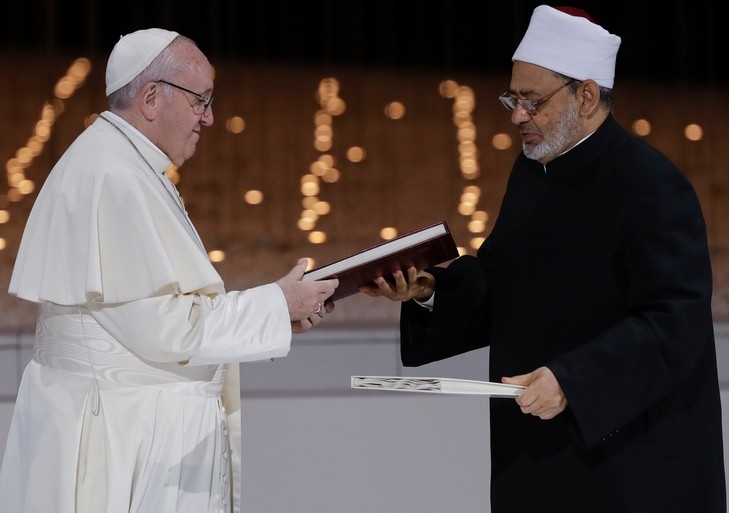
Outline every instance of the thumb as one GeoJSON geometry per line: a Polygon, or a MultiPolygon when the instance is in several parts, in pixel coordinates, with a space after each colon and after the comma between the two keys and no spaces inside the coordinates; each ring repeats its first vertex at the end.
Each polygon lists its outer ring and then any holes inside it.
{"type": "Polygon", "coordinates": [[[292,269],[290,273],[289,273],[291,277],[297,280],[301,280],[307,268],[308,264],[308,258],[300,258],[296,266],[292,269]]]}
{"type": "Polygon", "coordinates": [[[510,377],[502,377],[501,381],[506,384],[521,385],[528,385],[530,378],[530,374],[523,375],[518,375],[510,377]]]}

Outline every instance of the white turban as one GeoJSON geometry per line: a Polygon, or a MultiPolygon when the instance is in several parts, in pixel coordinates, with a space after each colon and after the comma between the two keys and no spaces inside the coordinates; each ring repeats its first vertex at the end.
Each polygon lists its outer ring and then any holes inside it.
{"type": "Polygon", "coordinates": [[[512,60],[534,64],[578,80],[593,79],[602,87],[613,88],[616,57],[621,39],[572,9],[564,8],[576,15],[542,4],[534,9],[528,28],[521,42],[513,55],[512,60]]]}
{"type": "Polygon", "coordinates": [[[108,59],[106,71],[106,95],[108,96],[130,82],[142,72],[179,34],[175,32],[156,28],[140,30],[121,37],[114,47],[108,59]]]}

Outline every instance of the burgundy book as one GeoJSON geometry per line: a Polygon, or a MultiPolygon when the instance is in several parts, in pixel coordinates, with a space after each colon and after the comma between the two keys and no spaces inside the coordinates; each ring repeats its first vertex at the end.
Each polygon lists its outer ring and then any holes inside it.
{"type": "Polygon", "coordinates": [[[341,299],[359,292],[359,287],[372,283],[375,278],[380,276],[389,277],[396,270],[404,270],[412,266],[423,269],[454,259],[459,255],[455,242],[445,222],[439,222],[381,243],[323,266],[307,271],[303,277],[304,281],[339,278],[339,285],[330,299],[335,300],[341,299]]]}

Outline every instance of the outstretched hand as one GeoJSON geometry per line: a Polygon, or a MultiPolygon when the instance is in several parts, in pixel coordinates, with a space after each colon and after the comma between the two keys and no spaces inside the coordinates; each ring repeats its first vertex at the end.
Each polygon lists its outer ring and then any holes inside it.
{"type": "Polygon", "coordinates": [[[375,278],[375,286],[366,286],[360,287],[360,291],[371,297],[385,297],[393,301],[407,301],[411,299],[426,300],[431,297],[434,292],[435,284],[435,279],[433,275],[424,271],[419,271],[414,267],[409,267],[406,274],[399,270],[392,273],[393,283],[382,277],[375,278]]]}
{"type": "Polygon", "coordinates": [[[303,258],[298,263],[288,274],[275,282],[281,289],[286,299],[293,331],[299,333],[306,331],[320,323],[323,317],[334,309],[334,303],[328,299],[333,293],[339,283],[337,279],[313,281],[301,281],[308,264],[307,259],[303,258]]]}

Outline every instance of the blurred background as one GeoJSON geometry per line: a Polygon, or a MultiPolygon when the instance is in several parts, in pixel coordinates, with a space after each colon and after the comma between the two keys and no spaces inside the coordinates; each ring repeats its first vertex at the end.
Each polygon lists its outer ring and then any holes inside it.
{"type": "MultiPolygon", "coordinates": [[[[4,93],[0,99],[0,155],[7,170],[7,187],[0,184],[0,288],[5,288],[25,220],[48,171],[73,139],[105,108],[104,75],[106,58],[120,35],[154,26],[175,30],[195,39],[216,67],[215,125],[203,133],[196,156],[179,169],[169,170],[228,288],[247,287],[280,277],[302,255],[310,258],[312,267],[441,219],[447,221],[463,253],[474,252],[494,224],[509,167],[520,148],[508,116],[496,99],[508,87],[511,56],[538,1],[423,0],[277,1],[178,1],[106,3],[95,0],[5,0],[0,7],[0,68],[4,93]]],[[[615,115],[627,127],[669,155],[694,183],[705,210],[715,264],[717,320],[728,319],[725,261],[729,234],[721,222],[729,214],[727,196],[726,90],[729,41],[722,34],[727,5],[706,0],[662,2],[659,7],[645,3],[610,0],[576,3],[623,40],[617,61],[615,115]]],[[[368,318],[392,319],[390,306],[357,298],[343,304],[337,320],[345,323],[368,318]]],[[[33,330],[34,307],[4,296],[0,328],[33,330]]]]}
{"type": "MultiPolygon", "coordinates": [[[[168,169],[228,289],[257,286],[281,277],[303,256],[316,266],[439,220],[446,220],[462,253],[474,253],[496,219],[509,170],[520,149],[516,131],[496,98],[508,88],[511,57],[538,2],[451,0],[186,1],[4,0],[0,5],[0,154],[6,173],[0,183],[0,440],[7,425],[23,367],[31,355],[37,307],[5,294],[23,229],[34,200],[52,166],[77,135],[105,109],[104,74],[107,56],[120,35],[156,25],[194,38],[216,68],[214,126],[204,130],[195,156],[178,169],[168,169]]],[[[356,392],[349,389],[350,375],[432,375],[487,380],[488,349],[415,369],[403,369],[399,362],[397,330],[398,305],[359,295],[342,300],[320,329],[295,338],[291,355],[281,361],[243,364],[245,508],[256,513],[323,513],[397,511],[403,513],[488,512],[488,399],[356,392]]],[[[727,3],[706,0],[650,2],[600,0],[573,2],[622,39],[617,64],[614,113],[621,124],[668,155],[694,184],[706,217],[714,274],[714,311],[723,399],[729,400],[729,131],[729,40],[726,36],[727,3]]]]}

